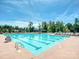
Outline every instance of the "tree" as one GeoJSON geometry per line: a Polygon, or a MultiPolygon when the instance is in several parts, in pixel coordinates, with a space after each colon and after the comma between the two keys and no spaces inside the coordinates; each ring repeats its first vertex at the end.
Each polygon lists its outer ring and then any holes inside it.
{"type": "Polygon", "coordinates": [[[64,23],[62,22],[60,22],[60,31],[63,32],[64,32],[64,23]]]}
{"type": "Polygon", "coordinates": [[[38,30],[40,33],[41,31],[41,25],[39,23],[38,30]]]}
{"type": "Polygon", "coordinates": [[[52,32],[52,28],[51,30],[52,26],[52,22],[50,21],[48,25],[48,32],[52,32]]]}
{"type": "Polygon", "coordinates": [[[54,32],[52,33],[57,32],[75,32],[73,33],[78,32],[79,32],[79,19],[77,18],[75,18],[75,20],[74,24],[71,23],[67,23],[66,25],[61,21],[53,22],[55,21],[46,22],[42,22],[42,24],[39,24],[38,28],[34,28],[33,23],[31,22],[29,22],[28,27],[24,27],[24,29],[22,26],[22,28],[18,26],[14,26],[6,25],[0,25],[0,32],[3,33],[1,32],[6,33],[11,33],[16,32],[14,33],[19,32],[34,32],[36,29],[37,33],[38,31],[47,32],[54,32]]]}
{"type": "Polygon", "coordinates": [[[47,29],[48,27],[46,22],[42,22],[42,32],[47,32],[47,29]]]}
{"type": "Polygon", "coordinates": [[[33,32],[34,30],[33,23],[31,22],[30,21],[28,26],[29,32],[33,32]]]}
{"type": "Polygon", "coordinates": [[[72,24],[71,23],[68,23],[66,24],[67,28],[71,31],[69,32],[73,32],[74,29],[72,24]]]}
{"type": "Polygon", "coordinates": [[[64,23],[59,21],[57,21],[55,27],[56,25],[56,32],[63,32],[64,27],[64,23]]]}
{"type": "Polygon", "coordinates": [[[79,32],[79,22],[78,18],[75,18],[74,28],[74,32],[79,32]]]}
{"type": "Polygon", "coordinates": [[[65,33],[67,32],[71,32],[70,31],[66,25],[63,30],[65,33]]]}
{"type": "Polygon", "coordinates": [[[55,22],[50,21],[48,25],[48,32],[55,32],[55,22]]]}

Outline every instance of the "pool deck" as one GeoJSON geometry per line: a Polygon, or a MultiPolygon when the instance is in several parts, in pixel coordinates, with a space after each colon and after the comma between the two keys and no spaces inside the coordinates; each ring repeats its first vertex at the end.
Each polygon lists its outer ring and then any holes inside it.
{"type": "Polygon", "coordinates": [[[54,47],[53,47],[49,49],[45,52],[38,56],[34,56],[31,54],[32,53],[27,50],[23,50],[25,49],[21,48],[21,52],[17,52],[15,48],[15,46],[13,42],[5,43],[4,44],[5,39],[4,41],[5,37],[4,36],[0,36],[0,59],[79,59],[79,37],[75,37],[73,36],[71,37],[67,40],[61,43],[60,43],[54,47]]]}

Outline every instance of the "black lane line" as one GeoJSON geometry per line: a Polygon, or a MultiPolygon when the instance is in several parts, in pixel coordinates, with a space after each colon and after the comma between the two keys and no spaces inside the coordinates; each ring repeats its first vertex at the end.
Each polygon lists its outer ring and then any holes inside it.
{"type": "Polygon", "coordinates": [[[42,41],[34,40],[35,41],[36,41],[43,44],[47,45],[51,43],[47,43],[42,41]]]}
{"type": "Polygon", "coordinates": [[[48,40],[48,41],[55,42],[55,40],[50,40],[52,39],[48,40]]]}
{"type": "Polygon", "coordinates": [[[54,40],[51,40],[51,39],[47,41],[55,42],[55,40],[59,40],[61,40],[57,38],[54,40]]]}
{"type": "Polygon", "coordinates": [[[47,43],[42,41],[34,40],[34,41],[47,45],[51,43],[47,43]]]}
{"type": "Polygon", "coordinates": [[[42,47],[38,47],[34,45],[29,43],[22,40],[19,41],[23,41],[21,42],[25,43],[33,47],[37,50],[41,48],[42,47]]]}
{"type": "Polygon", "coordinates": [[[46,40],[48,41],[55,42],[54,40],[46,40]]]}

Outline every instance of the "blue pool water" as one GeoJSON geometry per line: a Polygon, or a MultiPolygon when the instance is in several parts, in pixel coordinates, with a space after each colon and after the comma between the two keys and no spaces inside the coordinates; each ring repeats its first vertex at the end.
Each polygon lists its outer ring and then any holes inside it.
{"type": "Polygon", "coordinates": [[[65,39],[69,37],[67,36],[53,36],[46,34],[6,34],[11,37],[12,41],[16,42],[18,44],[22,47],[29,51],[34,55],[39,55],[44,52],[48,50],[50,48],[58,44],[59,43],[65,41],[63,40],[67,40],[65,39]]]}

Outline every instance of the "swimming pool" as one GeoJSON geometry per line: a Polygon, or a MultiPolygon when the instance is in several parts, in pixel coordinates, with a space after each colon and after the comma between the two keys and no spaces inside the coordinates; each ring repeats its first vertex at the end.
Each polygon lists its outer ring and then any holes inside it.
{"type": "Polygon", "coordinates": [[[29,51],[34,55],[39,55],[44,52],[48,50],[50,48],[58,44],[59,43],[65,41],[63,40],[67,40],[65,39],[69,37],[67,36],[54,36],[56,35],[52,36],[48,34],[6,34],[11,37],[12,41],[17,42],[15,43],[21,44],[22,47],[29,51]]]}

